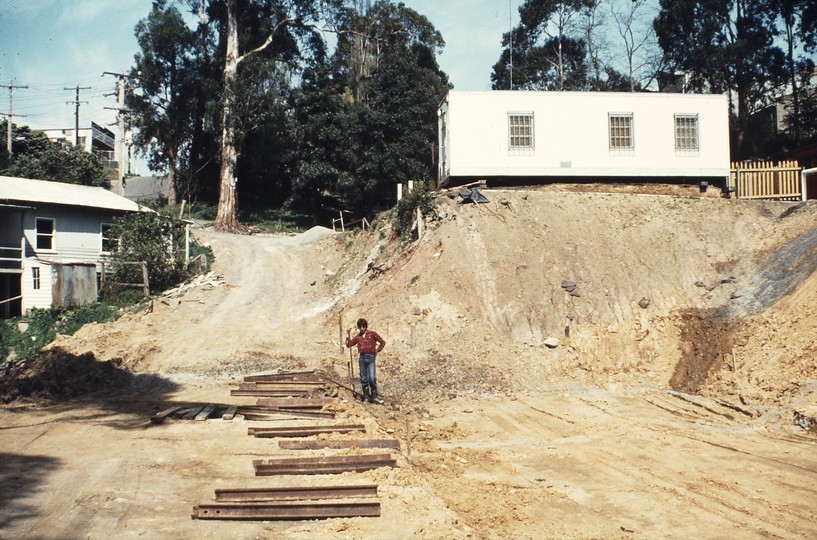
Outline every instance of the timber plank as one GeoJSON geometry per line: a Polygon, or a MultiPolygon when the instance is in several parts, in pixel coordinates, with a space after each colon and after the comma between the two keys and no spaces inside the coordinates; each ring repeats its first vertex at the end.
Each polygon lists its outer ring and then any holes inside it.
{"type": "Polygon", "coordinates": [[[261,397],[256,401],[256,406],[260,407],[271,408],[300,409],[319,409],[326,405],[332,404],[338,401],[333,398],[287,398],[261,397]]]}
{"type": "Polygon", "coordinates": [[[316,377],[315,370],[307,370],[309,371],[291,372],[287,372],[272,374],[264,374],[247,376],[243,377],[245,382],[251,382],[272,381],[294,379],[300,378],[309,379],[313,379],[316,377]]]}
{"type": "Polygon", "coordinates": [[[184,420],[191,420],[195,418],[202,410],[205,406],[200,406],[192,408],[187,414],[186,414],[181,418],[184,420]]]}
{"type": "Polygon", "coordinates": [[[209,416],[215,411],[216,407],[215,405],[208,405],[195,416],[195,421],[206,421],[209,416]]]}
{"type": "Polygon", "coordinates": [[[230,406],[222,416],[222,420],[228,421],[233,420],[237,412],[238,407],[236,406],[230,406]]]}
{"type": "Polygon", "coordinates": [[[150,422],[160,424],[169,416],[181,409],[181,406],[175,406],[164,410],[150,417],[150,422]]]}
{"type": "Polygon", "coordinates": [[[269,397],[283,397],[287,396],[298,397],[307,397],[308,392],[302,389],[293,390],[250,388],[231,389],[231,396],[269,397]]]}

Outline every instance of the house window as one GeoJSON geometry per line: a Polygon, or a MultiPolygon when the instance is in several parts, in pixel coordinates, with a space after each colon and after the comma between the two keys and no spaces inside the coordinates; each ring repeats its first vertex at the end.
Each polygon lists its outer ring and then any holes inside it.
{"type": "Polygon", "coordinates": [[[534,136],[534,116],[533,112],[512,112],[508,114],[509,124],[509,150],[515,154],[532,154],[535,145],[534,136]]]}
{"type": "Polygon", "coordinates": [[[674,118],[675,120],[675,148],[676,152],[689,153],[694,153],[699,151],[699,141],[698,118],[698,114],[676,114],[674,118]]]}
{"type": "Polygon", "coordinates": [[[103,223],[100,225],[101,231],[101,253],[109,253],[113,252],[116,248],[117,244],[116,240],[110,237],[110,230],[112,225],[108,223],[103,223]]]}
{"type": "Polygon", "coordinates": [[[631,153],[634,149],[634,134],[633,113],[611,113],[608,115],[609,131],[609,147],[611,151],[618,153],[631,153]]]}
{"type": "Polygon", "coordinates": [[[48,218],[35,218],[36,238],[36,249],[43,250],[54,250],[54,219],[48,218]]]}
{"type": "Polygon", "coordinates": [[[32,270],[32,290],[38,290],[41,288],[40,275],[40,268],[34,267],[32,270]]]}

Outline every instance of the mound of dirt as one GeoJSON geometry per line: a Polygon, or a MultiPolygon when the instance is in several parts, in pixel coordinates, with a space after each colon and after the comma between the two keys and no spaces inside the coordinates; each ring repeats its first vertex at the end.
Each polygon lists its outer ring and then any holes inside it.
{"type": "Polygon", "coordinates": [[[20,399],[36,402],[51,402],[74,398],[102,391],[110,391],[129,385],[130,375],[118,359],[102,362],[97,361],[92,353],[76,355],[56,346],[44,352],[25,364],[20,370],[0,379],[0,402],[5,403],[20,399]]]}

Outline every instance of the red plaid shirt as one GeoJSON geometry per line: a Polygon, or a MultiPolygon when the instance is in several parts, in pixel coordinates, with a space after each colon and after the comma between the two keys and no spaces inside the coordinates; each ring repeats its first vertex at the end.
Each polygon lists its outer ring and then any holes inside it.
{"type": "Polygon", "coordinates": [[[346,345],[350,348],[356,345],[358,346],[359,354],[375,354],[381,350],[386,344],[385,340],[375,332],[371,330],[366,330],[363,334],[359,334],[350,339],[347,336],[346,345]]]}

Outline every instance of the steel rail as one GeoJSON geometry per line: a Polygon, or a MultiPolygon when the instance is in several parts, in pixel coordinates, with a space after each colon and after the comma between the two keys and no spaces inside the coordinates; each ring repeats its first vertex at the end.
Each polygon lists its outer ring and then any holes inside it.
{"type": "Polygon", "coordinates": [[[319,486],[278,487],[262,488],[247,488],[215,489],[215,497],[217,502],[255,502],[289,500],[322,500],[331,499],[376,497],[378,485],[374,484],[364,484],[362,485],[319,486]]]}
{"type": "Polygon", "coordinates": [[[361,449],[374,448],[386,448],[399,450],[400,446],[399,441],[395,439],[357,439],[315,440],[310,439],[308,440],[281,440],[277,442],[280,449],[293,450],[343,449],[350,448],[357,448],[361,449]]]}
{"type": "Polygon", "coordinates": [[[305,437],[325,433],[346,433],[354,431],[360,431],[365,433],[366,429],[364,425],[360,424],[353,424],[349,425],[319,426],[268,427],[261,428],[253,427],[248,428],[248,435],[260,438],[289,437],[305,437]]]}
{"type": "Polygon", "coordinates": [[[349,517],[380,517],[380,501],[315,501],[302,503],[213,503],[201,504],[193,507],[192,519],[256,520],[298,520],[321,519],[349,517]]]}

